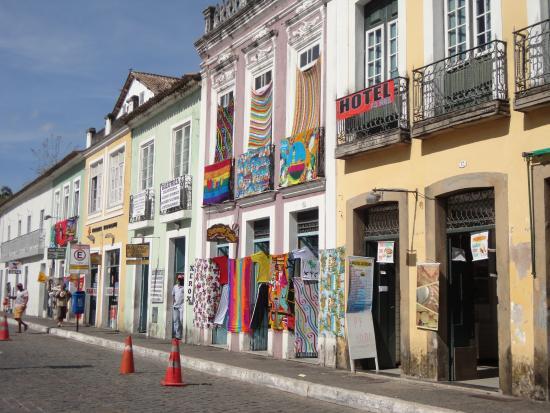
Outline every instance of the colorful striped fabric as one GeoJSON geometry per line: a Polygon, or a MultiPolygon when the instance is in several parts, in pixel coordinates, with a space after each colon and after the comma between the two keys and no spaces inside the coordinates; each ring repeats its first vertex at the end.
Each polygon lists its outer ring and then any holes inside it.
{"type": "Polygon", "coordinates": [[[217,115],[217,138],[215,154],[215,162],[219,162],[228,159],[232,158],[233,146],[234,116],[234,100],[232,98],[227,107],[218,104],[217,115]]]}
{"type": "Polygon", "coordinates": [[[298,68],[296,76],[296,84],[295,103],[293,129],[292,136],[320,126],[321,79],[321,56],[314,65],[310,69],[303,71],[298,68]]]}
{"type": "Polygon", "coordinates": [[[205,167],[204,186],[204,194],[203,205],[217,204],[230,199],[231,197],[231,174],[232,160],[228,159],[205,167]]]}
{"type": "Polygon", "coordinates": [[[236,333],[241,332],[250,332],[250,303],[252,267],[252,261],[250,257],[234,260],[230,260],[229,271],[229,306],[228,331],[236,333]]]}
{"type": "Polygon", "coordinates": [[[271,81],[268,85],[258,91],[252,90],[251,103],[249,140],[248,147],[251,148],[256,148],[263,147],[271,143],[272,137],[272,105],[273,99],[272,87],[273,83],[271,81]]]}
{"type": "Polygon", "coordinates": [[[293,278],[295,293],[295,311],[296,315],[295,330],[295,352],[297,358],[314,358],[318,356],[318,352],[317,348],[318,338],[319,288],[317,281],[304,281],[300,278],[293,278]]]}

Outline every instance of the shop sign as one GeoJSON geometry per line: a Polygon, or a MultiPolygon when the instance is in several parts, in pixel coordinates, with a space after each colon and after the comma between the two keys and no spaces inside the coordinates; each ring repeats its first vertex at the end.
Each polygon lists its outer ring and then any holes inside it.
{"type": "Polygon", "coordinates": [[[160,214],[165,214],[169,209],[177,208],[181,206],[181,197],[184,181],[184,177],[179,177],[171,181],[160,184],[160,214]]]}
{"type": "Polygon", "coordinates": [[[69,261],[69,274],[81,274],[88,275],[90,266],[90,246],[82,244],[78,244],[71,246],[70,250],[69,261]]]}
{"type": "Polygon", "coordinates": [[[126,244],[126,258],[149,258],[150,248],[150,244],[148,243],[143,243],[141,244],[126,244]]]}
{"type": "Polygon", "coordinates": [[[418,328],[436,331],[438,330],[439,308],[439,279],[440,263],[417,263],[417,269],[416,312],[416,323],[418,328]]]}
{"type": "Polygon", "coordinates": [[[137,219],[146,215],[146,208],[147,192],[143,191],[132,197],[132,218],[137,219]]]}
{"type": "Polygon", "coordinates": [[[130,260],[126,260],[126,265],[149,265],[149,259],[128,259],[130,260]]]}
{"type": "Polygon", "coordinates": [[[91,265],[101,265],[102,261],[102,255],[95,253],[96,254],[91,254],[91,265]]]}
{"type": "Polygon", "coordinates": [[[117,297],[119,293],[119,288],[109,287],[105,289],[105,296],[113,296],[117,297]]]}
{"type": "Polygon", "coordinates": [[[395,99],[395,87],[394,80],[389,80],[387,81],[352,94],[337,100],[336,107],[337,120],[344,120],[354,116],[368,112],[375,108],[384,106],[393,103],[395,99]]]}
{"type": "Polygon", "coordinates": [[[194,281],[195,277],[196,267],[194,264],[191,264],[189,268],[189,276],[185,283],[186,287],[186,299],[188,304],[193,304],[194,299],[193,294],[194,296],[194,281]]]}
{"type": "Polygon", "coordinates": [[[88,296],[97,296],[97,288],[86,288],[85,291],[88,296]]]}
{"type": "Polygon", "coordinates": [[[152,303],[164,303],[164,285],[165,273],[164,269],[157,269],[152,272],[150,296],[152,303]]]}
{"type": "Polygon", "coordinates": [[[231,243],[237,243],[238,241],[237,226],[235,225],[232,227],[222,224],[216,224],[207,229],[207,241],[211,242],[215,242],[219,241],[231,243]]]}
{"type": "Polygon", "coordinates": [[[488,245],[489,231],[485,231],[471,234],[471,243],[472,261],[477,261],[484,260],[488,259],[488,254],[489,250],[488,245]]]}
{"type": "Polygon", "coordinates": [[[377,263],[394,263],[395,242],[391,241],[379,241],[378,244],[377,263]]]}
{"type": "Polygon", "coordinates": [[[350,273],[348,295],[347,306],[346,313],[354,313],[368,311],[372,311],[373,294],[374,258],[356,257],[349,257],[349,269],[350,273]]]}
{"type": "Polygon", "coordinates": [[[12,261],[7,263],[7,273],[10,274],[21,274],[21,262],[16,261],[12,261]]]}
{"type": "Polygon", "coordinates": [[[47,259],[65,259],[66,257],[66,248],[64,247],[56,247],[52,248],[48,248],[47,251],[47,259]]]}

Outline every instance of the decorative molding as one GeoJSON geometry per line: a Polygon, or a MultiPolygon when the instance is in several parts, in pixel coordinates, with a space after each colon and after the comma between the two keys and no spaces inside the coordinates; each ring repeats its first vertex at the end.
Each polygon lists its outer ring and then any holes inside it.
{"type": "Polygon", "coordinates": [[[303,0],[300,6],[296,9],[296,13],[299,14],[306,10],[315,3],[318,1],[316,0],[303,0]]]}
{"type": "Polygon", "coordinates": [[[274,44],[270,44],[263,48],[259,48],[252,52],[247,55],[247,65],[257,65],[265,61],[273,58],[274,54],[274,44]]]}
{"type": "Polygon", "coordinates": [[[255,34],[253,38],[253,41],[257,41],[268,35],[270,32],[270,31],[267,27],[267,25],[266,25],[255,34]]]}
{"type": "Polygon", "coordinates": [[[316,17],[308,21],[304,21],[297,30],[292,31],[291,38],[294,39],[298,37],[302,37],[312,32],[316,27],[320,19],[320,16],[316,16],[316,17]]]}
{"type": "Polygon", "coordinates": [[[298,47],[303,44],[309,42],[312,38],[320,36],[322,31],[324,19],[321,13],[316,12],[312,17],[306,20],[305,19],[297,22],[287,28],[288,36],[288,44],[294,47],[298,47]]]}
{"type": "Polygon", "coordinates": [[[221,88],[234,80],[236,75],[236,70],[234,66],[226,68],[228,69],[219,72],[215,72],[213,76],[212,83],[213,88],[217,90],[221,89],[221,88]]]}

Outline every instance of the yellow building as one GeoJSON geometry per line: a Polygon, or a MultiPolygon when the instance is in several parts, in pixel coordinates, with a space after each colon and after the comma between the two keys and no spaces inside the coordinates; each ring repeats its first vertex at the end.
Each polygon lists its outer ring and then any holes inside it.
{"type": "Polygon", "coordinates": [[[329,28],[328,95],[340,100],[327,112],[327,135],[337,136],[337,236],[339,245],[345,245],[347,254],[377,257],[378,247],[394,248],[394,263],[376,263],[374,279],[374,320],[380,367],[406,375],[441,381],[463,381],[537,399],[549,398],[549,265],[550,167],[544,165],[545,151],[533,152],[550,146],[550,26],[547,0],[500,1],[438,0],[333,0],[328,3],[329,28]],[[530,190],[524,152],[533,163],[534,225],[530,221],[530,190]],[[428,286],[430,275],[435,282],[428,286]]]}

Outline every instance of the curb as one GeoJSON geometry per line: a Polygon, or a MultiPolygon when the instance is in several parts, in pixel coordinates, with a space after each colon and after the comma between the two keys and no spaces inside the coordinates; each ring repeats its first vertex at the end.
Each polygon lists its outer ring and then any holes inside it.
{"type": "MultiPolygon", "coordinates": [[[[181,359],[182,367],[216,376],[267,387],[297,395],[303,397],[335,404],[374,413],[461,413],[460,411],[426,405],[378,395],[305,381],[268,373],[243,368],[183,355],[181,359]]],[[[43,333],[121,352],[124,350],[124,343],[75,332],[28,322],[29,328],[43,333]]],[[[156,350],[140,346],[133,346],[133,353],[151,359],[166,361],[169,356],[169,351],[156,350]]],[[[9,324],[17,325],[14,319],[8,319],[9,324]]]]}

